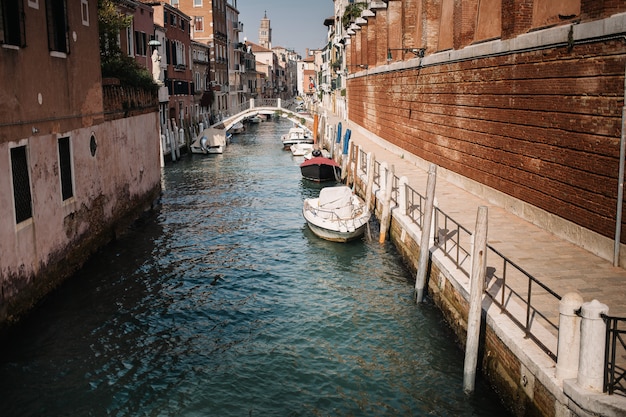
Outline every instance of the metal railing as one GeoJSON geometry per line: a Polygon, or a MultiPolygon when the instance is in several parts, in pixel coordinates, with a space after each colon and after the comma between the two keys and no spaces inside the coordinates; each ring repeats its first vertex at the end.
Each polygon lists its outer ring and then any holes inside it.
{"type": "Polygon", "coordinates": [[[557,361],[557,352],[556,345],[548,345],[545,331],[558,338],[558,332],[559,326],[558,321],[559,303],[562,297],[510,260],[491,245],[487,244],[487,278],[489,285],[484,293],[525,333],[525,337],[530,338],[547,354],[554,360],[557,361]],[[536,298],[540,303],[532,304],[536,298]],[[539,309],[537,305],[543,306],[543,311],[539,309]]]}
{"type": "MultiPolygon", "coordinates": [[[[517,326],[547,354],[556,361],[557,356],[555,340],[558,335],[558,316],[560,296],[490,245],[487,245],[487,272],[485,293],[517,326]],[[542,306],[541,311],[538,306],[542,306]]],[[[471,264],[472,232],[436,206],[434,212],[434,244],[466,276],[470,276],[471,264]]],[[[419,228],[423,230],[424,209],[426,198],[406,183],[405,213],[419,228]]],[[[393,175],[393,201],[399,206],[399,178],[393,175]]],[[[375,165],[374,184],[380,187],[381,180],[380,164],[377,160],[375,165]]],[[[367,174],[367,163],[360,154],[362,168],[360,172],[367,174]]]]}
{"type": "Polygon", "coordinates": [[[469,277],[471,269],[471,246],[472,232],[453,219],[439,208],[434,207],[434,221],[435,229],[434,243],[455,265],[462,272],[469,277]]]}
{"type": "Polygon", "coordinates": [[[602,316],[606,324],[605,366],[604,379],[604,391],[611,395],[617,392],[622,395],[626,395],[626,370],[623,363],[626,356],[626,318],[615,317],[603,315],[602,316]]]}

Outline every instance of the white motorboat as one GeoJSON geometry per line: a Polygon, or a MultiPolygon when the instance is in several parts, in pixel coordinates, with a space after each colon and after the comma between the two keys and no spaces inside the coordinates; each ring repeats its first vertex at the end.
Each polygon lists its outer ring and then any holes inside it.
{"type": "Polygon", "coordinates": [[[223,129],[211,128],[211,127],[203,130],[193,142],[190,147],[192,153],[203,154],[222,154],[226,145],[227,137],[226,133],[223,129]]]}
{"type": "Polygon", "coordinates": [[[304,199],[303,215],[309,227],[314,234],[323,239],[338,242],[346,242],[358,238],[363,235],[371,215],[366,204],[361,198],[354,194],[348,186],[323,187],[318,198],[304,199]]]}
{"type": "Polygon", "coordinates": [[[230,134],[231,133],[236,134],[242,133],[245,131],[245,127],[243,123],[241,121],[236,123],[229,129],[230,134]]]}
{"type": "Polygon", "coordinates": [[[314,140],[308,133],[304,128],[295,126],[289,129],[288,133],[284,134],[281,138],[283,145],[284,149],[289,150],[292,145],[300,143],[304,143],[313,144],[314,140]]]}
{"type": "Polygon", "coordinates": [[[308,153],[310,154],[313,150],[314,144],[310,143],[297,143],[292,145],[291,145],[290,149],[292,153],[293,156],[303,156],[308,153]]]}

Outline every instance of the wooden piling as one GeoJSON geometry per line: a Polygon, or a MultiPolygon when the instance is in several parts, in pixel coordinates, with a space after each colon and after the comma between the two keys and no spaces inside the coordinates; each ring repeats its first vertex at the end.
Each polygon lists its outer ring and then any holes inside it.
{"type": "Polygon", "coordinates": [[[318,135],[319,120],[319,116],[316,112],[316,114],[314,114],[313,131],[313,139],[314,145],[317,145],[318,135]]]}
{"type": "Polygon", "coordinates": [[[368,155],[367,178],[366,185],[366,202],[368,209],[373,212],[371,208],[372,204],[372,200],[374,177],[374,169],[376,160],[375,155],[370,152],[368,155]]]}
{"type": "Polygon", "coordinates": [[[391,221],[391,197],[393,185],[393,179],[395,170],[393,164],[390,169],[387,169],[386,176],[384,193],[383,204],[381,219],[380,224],[380,228],[379,243],[384,243],[386,239],[387,232],[389,228],[391,221]]]}
{"type": "Polygon", "coordinates": [[[475,387],[475,380],[480,336],[482,303],[486,271],[487,229],[487,214],[488,210],[486,206],[480,206],[478,210],[475,231],[473,236],[474,242],[472,253],[472,265],[470,281],[470,299],[468,317],[466,347],[465,353],[463,389],[467,393],[473,392],[475,387]]]}
{"type": "Polygon", "coordinates": [[[353,158],[349,161],[351,161],[351,167],[350,172],[352,180],[352,182],[351,182],[353,190],[357,189],[356,188],[357,181],[356,181],[358,174],[358,167],[359,151],[359,146],[355,144],[354,143],[353,150],[353,158]]]}
{"type": "Polygon", "coordinates": [[[415,294],[416,302],[421,303],[423,299],[427,273],[429,256],[430,252],[429,248],[430,234],[434,204],[436,180],[436,165],[431,164],[429,168],[426,195],[426,200],[424,208],[421,234],[420,247],[416,280],[415,285],[415,294]]]}

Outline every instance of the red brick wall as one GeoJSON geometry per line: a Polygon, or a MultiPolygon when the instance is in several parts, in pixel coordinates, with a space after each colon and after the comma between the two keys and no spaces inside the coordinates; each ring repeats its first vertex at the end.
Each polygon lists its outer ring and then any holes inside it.
{"type": "Polygon", "coordinates": [[[392,143],[424,159],[517,198],[608,237],[613,237],[617,189],[617,179],[626,58],[626,46],[621,39],[573,46],[572,51],[565,47],[505,56],[484,58],[401,71],[370,75],[348,81],[349,118],[392,143]]]}

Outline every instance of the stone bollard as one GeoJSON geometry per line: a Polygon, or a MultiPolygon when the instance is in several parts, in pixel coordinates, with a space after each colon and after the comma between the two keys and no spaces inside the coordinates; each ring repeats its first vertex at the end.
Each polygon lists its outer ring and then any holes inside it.
{"type": "Polygon", "coordinates": [[[561,380],[566,379],[573,379],[577,377],[578,372],[580,345],[580,335],[581,319],[576,312],[579,310],[583,303],[583,297],[579,294],[574,292],[565,294],[561,300],[559,306],[559,322],[557,364],[556,369],[556,378],[561,380]]]}
{"type": "Polygon", "coordinates": [[[577,385],[584,389],[599,392],[603,392],[604,374],[605,342],[606,342],[606,325],[601,315],[608,314],[608,306],[595,300],[583,304],[581,308],[581,314],[582,318],[580,340],[581,338],[578,375],[577,380],[577,385]]]}

